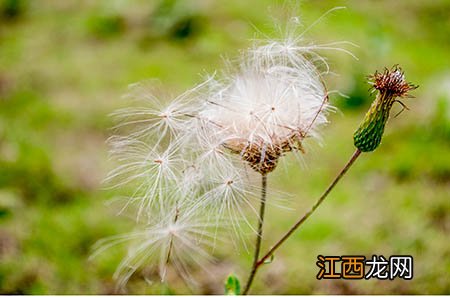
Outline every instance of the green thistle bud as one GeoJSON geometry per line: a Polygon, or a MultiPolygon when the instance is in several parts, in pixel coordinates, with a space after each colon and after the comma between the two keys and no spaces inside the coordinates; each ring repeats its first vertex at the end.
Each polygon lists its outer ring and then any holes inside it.
{"type": "Polygon", "coordinates": [[[408,92],[419,87],[405,81],[404,73],[402,71],[398,66],[394,66],[390,71],[387,67],[383,73],[375,72],[375,74],[369,77],[370,81],[369,82],[373,87],[373,92],[378,91],[377,97],[366,114],[364,119],[354,134],[354,144],[361,152],[369,152],[374,150],[377,148],[381,141],[385,125],[389,117],[391,108],[396,101],[406,108],[406,106],[396,98],[399,97],[409,97],[408,92]]]}

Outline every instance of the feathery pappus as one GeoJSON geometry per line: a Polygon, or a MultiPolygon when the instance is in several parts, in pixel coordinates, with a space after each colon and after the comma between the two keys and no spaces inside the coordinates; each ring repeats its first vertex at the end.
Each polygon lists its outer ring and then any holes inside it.
{"type": "MultiPolygon", "coordinates": [[[[202,255],[207,255],[209,245],[214,247],[215,239],[226,230],[230,231],[235,244],[244,243],[247,235],[241,231],[251,226],[248,219],[250,215],[258,215],[253,205],[261,189],[252,182],[255,176],[267,175],[276,169],[280,159],[287,153],[298,154],[304,152],[303,142],[307,138],[317,138],[321,127],[328,123],[327,116],[332,108],[328,101],[328,93],[323,81],[323,75],[329,71],[325,60],[315,51],[333,49],[348,52],[337,43],[321,45],[303,45],[303,34],[297,35],[292,30],[282,39],[255,40],[250,48],[241,52],[236,63],[231,63],[223,72],[207,77],[204,81],[172,99],[165,98],[153,82],[142,82],[131,86],[130,97],[138,101],[140,106],[121,110],[114,114],[121,120],[117,128],[122,134],[110,138],[112,156],[119,164],[106,179],[113,187],[124,188],[130,193],[126,207],[135,207],[137,221],[157,215],[160,220],[155,224],[112,243],[133,241],[128,254],[119,267],[117,274],[123,285],[138,268],[150,263],[158,267],[163,280],[167,266],[178,268],[182,277],[189,278],[188,270],[183,254],[188,254],[197,244],[202,255]]],[[[298,19],[293,19],[293,24],[298,27],[298,19]]]]}

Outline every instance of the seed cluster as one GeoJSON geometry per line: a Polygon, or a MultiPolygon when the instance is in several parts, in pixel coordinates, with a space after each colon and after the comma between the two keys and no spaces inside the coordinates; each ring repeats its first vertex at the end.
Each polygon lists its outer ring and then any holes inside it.
{"type": "MultiPolygon", "coordinates": [[[[246,217],[253,216],[255,198],[259,204],[260,187],[254,185],[252,177],[266,175],[275,170],[282,155],[303,152],[303,140],[307,137],[313,140],[319,136],[319,129],[328,123],[327,117],[332,108],[328,101],[328,92],[322,79],[328,72],[326,61],[315,51],[335,49],[351,54],[343,48],[328,45],[303,44],[302,34],[297,34],[295,29],[279,39],[257,40],[235,60],[228,62],[225,70],[206,77],[203,81],[173,98],[165,98],[166,90],[151,80],[133,84],[127,97],[140,104],[135,107],[129,107],[115,113],[120,121],[116,128],[119,134],[111,137],[112,153],[119,165],[109,173],[107,180],[116,187],[130,192],[124,209],[135,211],[137,221],[144,226],[140,231],[113,240],[112,242],[130,241],[130,250],[116,272],[123,285],[138,268],[142,268],[149,262],[158,267],[161,280],[165,279],[169,267],[177,268],[183,278],[191,277],[187,269],[193,265],[207,264],[209,251],[214,249],[221,231],[228,234],[235,245],[245,239],[248,229],[240,226],[246,225],[253,230],[253,223],[246,217]]],[[[293,20],[293,29],[298,26],[297,20],[293,20]]]]}
{"type": "Polygon", "coordinates": [[[242,159],[247,162],[252,169],[263,175],[265,175],[273,171],[277,165],[280,157],[282,157],[285,153],[293,151],[300,151],[305,152],[301,144],[302,134],[300,133],[294,133],[289,136],[278,141],[271,142],[270,144],[262,142],[250,142],[252,143],[244,142],[227,142],[224,146],[232,151],[233,153],[240,154],[242,159]]]}

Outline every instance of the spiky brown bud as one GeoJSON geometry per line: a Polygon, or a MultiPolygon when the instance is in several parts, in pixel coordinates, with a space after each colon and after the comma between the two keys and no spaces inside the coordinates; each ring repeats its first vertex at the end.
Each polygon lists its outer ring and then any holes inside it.
{"type": "Polygon", "coordinates": [[[361,124],[354,134],[354,144],[361,152],[369,152],[374,150],[377,148],[381,141],[385,125],[389,117],[390,111],[394,103],[397,101],[405,107],[401,102],[396,99],[398,97],[407,97],[409,96],[408,92],[419,87],[406,81],[405,78],[404,73],[399,66],[395,66],[391,69],[385,69],[383,73],[375,72],[375,74],[369,77],[370,81],[369,82],[373,87],[373,89],[378,91],[378,95],[370,108],[361,124]]]}
{"type": "Polygon", "coordinates": [[[385,68],[384,72],[380,74],[377,70],[373,75],[369,76],[369,82],[373,87],[373,89],[378,90],[382,94],[389,97],[393,100],[397,97],[407,97],[409,91],[416,89],[418,86],[412,84],[406,81],[405,78],[404,73],[401,68],[397,64],[390,70],[385,68]]]}

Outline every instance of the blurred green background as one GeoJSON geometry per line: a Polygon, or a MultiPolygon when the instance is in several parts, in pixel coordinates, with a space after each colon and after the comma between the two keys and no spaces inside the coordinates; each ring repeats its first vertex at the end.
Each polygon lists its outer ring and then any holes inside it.
{"type": "MultiPolygon", "coordinates": [[[[223,67],[222,56],[235,57],[238,49],[248,47],[255,34],[255,28],[267,34],[273,31],[273,16],[283,18],[288,8],[280,1],[258,0],[71,1],[51,1],[0,0],[0,294],[117,294],[112,276],[124,253],[124,248],[113,249],[93,260],[88,260],[93,244],[103,237],[131,231],[133,220],[115,216],[115,210],[106,204],[116,193],[101,189],[101,182],[110,168],[105,141],[111,133],[112,121],[108,114],[129,104],[121,98],[128,84],[148,78],[158,78],[174,95],[201,80],[200,75],[223,67]]],[[[403,101],[411,109],[390,120],[381,147],[373,153],[363,155],[313,217],[278,252],[273,263],[263,267],[256,279],[253,293],[302,294],[450,294],[450,1],[437,0],[325,1],[304,1],[300,2],[300,14],[305,25],[309,25],[330,8],[343,5],[348,9],[334,12],[309,31],[306,42],[325,43],[344,40],[353,42],[360,47],[348,47],[360,60],[335,51],[323,52],[335,74],[326,78],[330,90],[340,90],[350,98],[334,94],[330,101],[340,109],[331,116],[331,124],[323,132],[323,146],[309,143],[303,166],[286,157],[281,167],[269,177],[269,188],[294,193],[289,212],[269,205],[264,247],[271,245],[288,226],[313,203],[353,152],[352,135],[372,100],[367,91],[366,75],[398,63],[404,68],[408,80],[420,85],[412,98],[403,101]],[[414,256],[414,280],[381,281],[315,280],[318,268],[315,264],[317,255],[381,255],[406,254],[414,256]]],[[[222,293],[225,276],[233,271],[244,281],[252,261],[249,253],[236,251],[226,254],[218,250],[219,263],[212,270],[215,274],[205,276],[198,272],[199,285],[192,290],[175,277],[169,285],[147,282],[152,273],[147,270],[140,271],[131,279],[125,292],[130,294],[193,293],[222,293]]]]}

